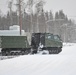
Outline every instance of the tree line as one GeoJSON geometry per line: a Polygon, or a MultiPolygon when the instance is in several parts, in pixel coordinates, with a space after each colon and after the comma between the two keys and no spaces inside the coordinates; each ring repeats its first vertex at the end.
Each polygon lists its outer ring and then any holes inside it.
{"type": "MultiPolygon", "coordinates": [[[[50,11],[46,11],[46,12],[42,9],[40,13],[38,15],[37,11],[35,14],[30,14],[32,15],[28,14],[25,10],[24,13],[22,15],[22,29],[26,31],[27,32],[36,32],[34,33],[39,32],[45,33],[43,32],[49,33],[47,32],[54,34],[59,35],[62,39],[64,42],[73,42],[74,40],[74,43],[76,39],[74,34],[76,33],[75,30],[75,26],[74,22],[70,19],[68,19],[67,15],[64,14],[63,10],[61,10],[55,13],[55,15],[53,14],[51,10],[50,11]]],[[[6,16],[4,16],[0,15],[0,30],[8,30],[9,28],[10,25],[11,27],[11,23],[12,21],[12,25],[19,25],[18,18],[19,20],[19,15],[18,17],[17,12],[12,12],[12,19],[11,21],[11,16],[9,11],[6,16]]]]}

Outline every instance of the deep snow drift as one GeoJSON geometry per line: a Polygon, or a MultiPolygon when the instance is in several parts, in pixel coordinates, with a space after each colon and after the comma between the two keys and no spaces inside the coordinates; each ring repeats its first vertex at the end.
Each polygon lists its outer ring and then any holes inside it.
{"type": "Polygon", "coordinates": [[[76,75],[76,49],[75,51],[76,47],[76,44],[69,46],[64,46],[64,47],[61,53],[60,54],[50,55],[37,55],[39,54],[35,55],[26,55],[10,59],[2,60],[0,60],[0,75],[76,75]]]}

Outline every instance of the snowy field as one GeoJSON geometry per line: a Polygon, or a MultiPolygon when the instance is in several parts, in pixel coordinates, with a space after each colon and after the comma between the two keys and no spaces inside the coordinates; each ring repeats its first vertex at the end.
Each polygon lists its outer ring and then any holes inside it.
{"type": "Polygon", "coordinates": [[[0,75],[76,75],[76,49],[75,51],[76,47],[76,44],[64,44],[64,46],[62,52],[60,54],[44,55],[37,54],[35,55],[26,55],[13,58],[12,59],[0,60],[0,75]]]}

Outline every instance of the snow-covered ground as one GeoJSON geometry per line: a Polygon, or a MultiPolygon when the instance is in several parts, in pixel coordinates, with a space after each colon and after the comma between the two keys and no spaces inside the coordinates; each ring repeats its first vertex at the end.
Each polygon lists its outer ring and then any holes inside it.
{"type": "Polygon", "coordinates": [[[75,51],[76,47],[76,44],[71,44],[73,45],[65,45],[63,48],[62,52],[60,54],[44,55],[37,55],[39,54],[35,55],[26,55],[13,58],[12,59],[0,60],[0,75],[76,75],[76,49],[75,51]]]}

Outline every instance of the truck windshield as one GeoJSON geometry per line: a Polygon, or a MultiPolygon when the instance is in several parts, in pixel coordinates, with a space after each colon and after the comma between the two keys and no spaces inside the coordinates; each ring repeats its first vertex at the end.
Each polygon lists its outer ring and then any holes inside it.
{"type": "Polygon", "coordinates": [[[47,39],[51,39],[52,40],[53,39],[53,35],[48,33],[47,32],[46,37],[47,39]]]}
{"type": "Polygon", "coordinates": [[[59,36],[55,35],[54,34],[54,38],[56,41],[60,41],[60,40],[59,36]]]}

